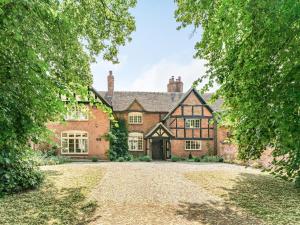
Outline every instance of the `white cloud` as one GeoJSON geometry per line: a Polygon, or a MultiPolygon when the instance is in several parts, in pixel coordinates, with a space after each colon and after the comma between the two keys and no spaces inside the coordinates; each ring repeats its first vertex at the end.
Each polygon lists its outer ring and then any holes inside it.
{"type": "MultiPolygon", "coordinates": [[[[184,84],[184,91],[187,91],[192,85],[195,80],[201,76],[204,75],[207,69],[205,66],[206,62],[205,60],[198,60],[194,59],[187,63],[180,63],[170,60],[164,59],[156,64],[152,65],[149,69],[145,71],[137,78],[135,80],[131,86],[129,90],[138,91],[160,91],[164,92],[167,91],[167,84],[171,75],[176,77],[181,76],[182,80],[184,84]]],[[[204,85],[200,85],[200,87],[204,85]]]]}

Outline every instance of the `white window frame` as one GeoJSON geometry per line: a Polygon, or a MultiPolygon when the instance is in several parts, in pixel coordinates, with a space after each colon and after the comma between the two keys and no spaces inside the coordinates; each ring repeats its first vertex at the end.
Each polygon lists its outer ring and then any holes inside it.
{"type": "Polygon", "coordinates": [[[199,119],[186,119],[185,122],[185,127],[188,128],[199,128],[201,127],[200,123],[201,125],[201,120],[199,119]]]}
{"type": "Polygon", "coordinates": [[[84,106],[85,107],[81,106],[80,107],[76,107],[71,109],[68,109],[68,113],[65,116],[65,120],[68,121],[88,121],[89,119],[89,111],[88,107],[84,106]]]}
{"type": "Polygon", "coordinates": [[[143,113],[139,112],[130,112],[128,115],[128,123],[131,124],[143,124],[143,113]]]}
{"type": "Polygon", "coordinates": [[[128,150],[131,151],[142,151],[144,150],[143,146],[144,148],[144,140],[143,133],[136,132],[132,132],[128,134],[128,150]]]}
{"type": "Polygon", "coordinates": [[[202,144],[201,140],[186,140],[185,143],[185,150],[192,151],[198,150],[202,150],[202,144]],[[198,145],[199,147],[196,146],[198,145]]]}
{"type": "Polygon", "coordinates": [[[84,154],[88,154],[89,150],[89,137],[88,132],[84,131],[72,130],[68,130],[70,131],[65,131],[61,132],[61,154],[68,155],[73,155],[80,154],[80,155],[84,154]],[[86,151],[76,152],[76,144],[77,140],[85,140],[85,143],[86,151]],[[70,142],[71,138],[73,140],[74,150],[74,152],[70,152],[70,142]],[[67,148],[64,147],[64,141],[67,141],[67,148]]]}

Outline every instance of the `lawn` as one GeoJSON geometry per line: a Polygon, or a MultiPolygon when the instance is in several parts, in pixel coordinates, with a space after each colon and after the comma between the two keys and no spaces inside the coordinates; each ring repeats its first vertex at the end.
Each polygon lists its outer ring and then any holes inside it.
{"type": "Polygon", "coordinates": [[[211,171],[191,172],[184,175],[190,180],[205,189],[212,194],[222,198],[224,200],[228,207],[235,207],[240,210],[263,221],[263,223],[270,224],[300,224],[300,190],[294,188],[293,184],[287,182],[269,175],[260,173],[241,173],[236,171],[226,170],[220,171],[211,171]]]}
{"type": "Polygon", "coordinates": [[[66,165],[50,166],[46,166],[42,168],[46,175],[46,179],[44,183],[39,189],[19,194],[11,195],[0,199],[0,224],[29,224],[33,225],[52,224],[86,224],[93,218],[95,210],[97,206],[96,202],[88,199],[88,194],[99,182],[103,176],[104,172],[99,165],[88,165],[64,164],[66,165]]]}

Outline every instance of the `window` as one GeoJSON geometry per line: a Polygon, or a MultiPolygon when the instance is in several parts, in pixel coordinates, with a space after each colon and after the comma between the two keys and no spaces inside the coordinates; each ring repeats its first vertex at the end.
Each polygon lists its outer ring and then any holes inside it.
{"type": "Polygon", "coordinates": [[[62,154],[87,154],[88,152],[88,133],[83,131],[67,131],[61,133],[61,143],[62,151],[61,149],[62,154]]]}
{"type": "Polygon", "coordinates": [[[201,150],[201,141],[199,140],[187,140],[185,143],[185,150],[201,150]]]}
{"type": "Polygon", "coordinates": [[[129,151],[143,151],[143,133],[129,133],[128,138],[128,143],[129,151]]]}
{"type": "Polygon", "coordinates": [[[186,119],[185,126],[187,128],[200,128],[200,119],[186,119]]]}
{"type": "Polygon", "coordinates": [[[131,112],[131,114],[130,112],[128,116],[129,118],[129,124],[142,124],[143,122],[142,117],[142,113],[138,112],[131,112]]]}
{"type": "Polygon", "coordinates": [[[88,108],[86,107],[82,107],[82,106],[80,107],[76,107],[68,110],[68,112],[66,116],[65,115],[65,120],[69,120],[84,121],[88,120],[88,113],[89,115],[88,108]]]}

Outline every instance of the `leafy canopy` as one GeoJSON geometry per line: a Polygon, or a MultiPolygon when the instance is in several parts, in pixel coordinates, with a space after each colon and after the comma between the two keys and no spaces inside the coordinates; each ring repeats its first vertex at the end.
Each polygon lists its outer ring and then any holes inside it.
{"type": "MultiPolygon", "coordinates": [[[[0,114],[0,152],[0,168],[11,168],[5,152],[14,152],[18,154],[30,140],[40,137],[44,130],[46,122],[58,119],[56,115],[61,115],[66,106],[57,97],[61,94],[72,97],[72,93],[83,92],[83,87],[89,87],[92,83],[92,77],[90,69],[90,63],[95,61],[95,56],[101,55],[103,59],[117,62],[118,46],[123,45],[130,40],[130,35],[135,29],[134,18],[129,14],[129,9],[137,4],[135,0],[112,1],[108,0],[84,0],[80,1],[66,0],[28,0],[24,1],[10,0],[1,0],[0,5],[0,114]]],[[[0,170],[1,179],[5,179],[5,170],[0,170]]]]}
{"type": "Polygon", "coordinates": [[[177,21],[181,23],[179,29],[192,24],[196,30],[202,26],[203,32],[202,39],[195,46],[196,52],[195,57],[207,59],[209,71],[197,82],[200,82],[205,77],[210,79],[208,86],[215,82],[221,85],[216,97],[221,96],[225,100],[224,115],[224,121],[233,128],[235,139],[239,147],[239,156],[243,159],[254,159],[259,158],[262,152],[269,147],[274,148],[273,155],[278,158],[274,163],[274,172],[284,177],[298,177],[300,184],[300,172],[299,168],[300,162],[300,81],[300,2],[293,0],[275,0],[271,1],[265,0],[176,0],[178,8],[175,13],[177,21]]]}

